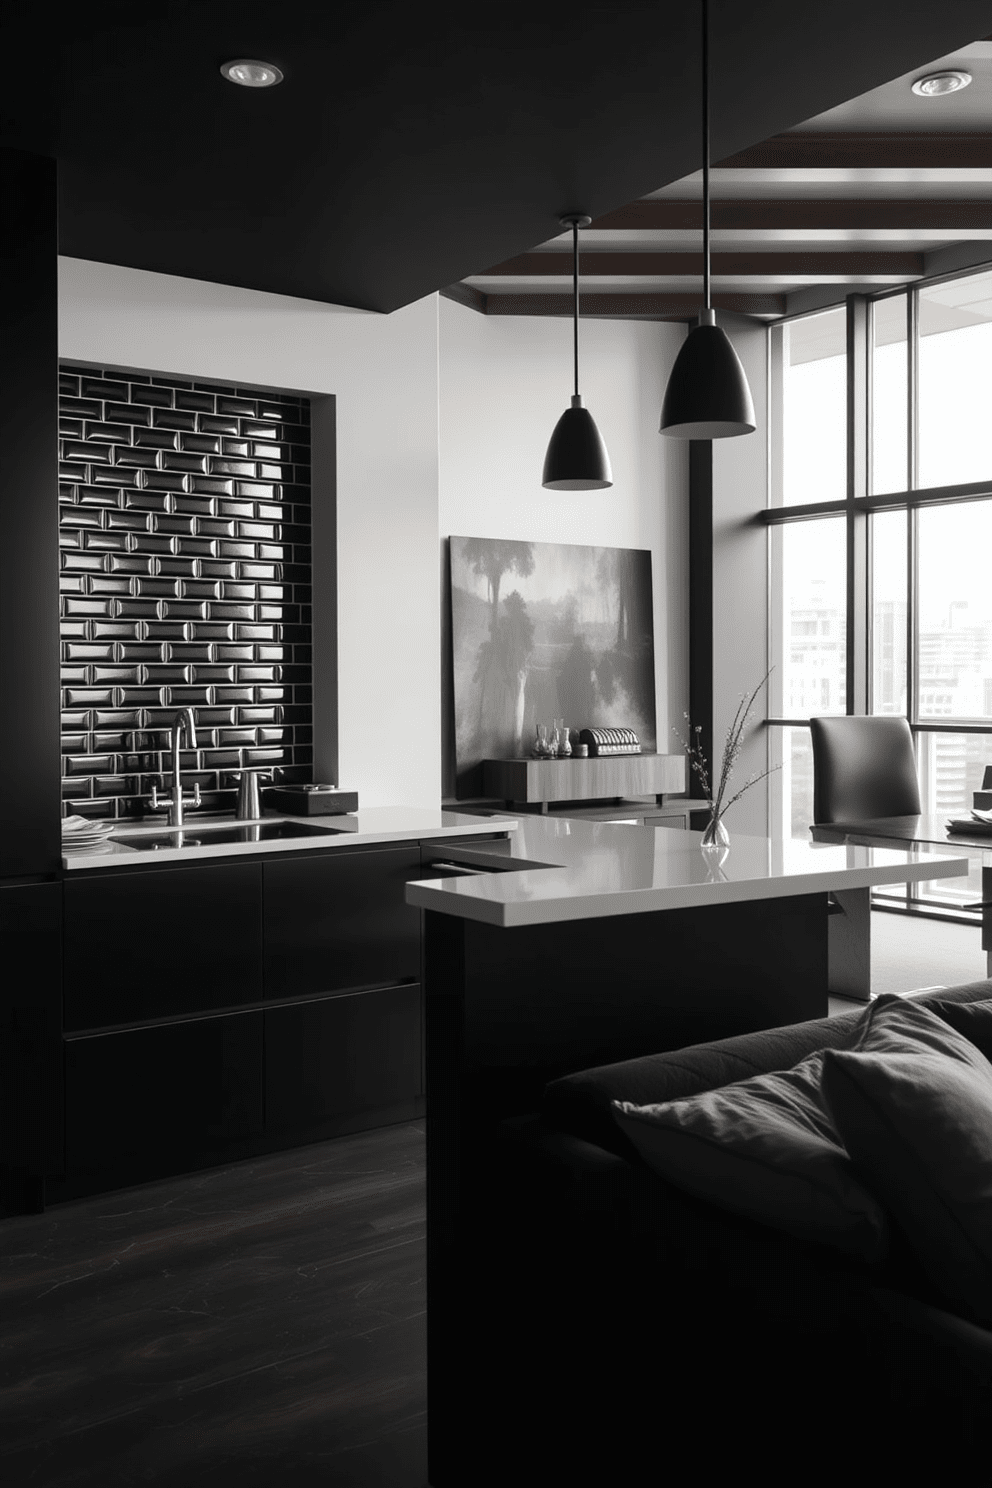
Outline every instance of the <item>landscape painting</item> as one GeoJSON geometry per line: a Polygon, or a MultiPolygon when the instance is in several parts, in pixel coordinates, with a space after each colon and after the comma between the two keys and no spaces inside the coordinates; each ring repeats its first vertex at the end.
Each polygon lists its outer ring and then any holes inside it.
{"type": "Polygon", "coordinates": [[[464,537],[450,537],[451,615],[456,764],[459,798],[482,794],[481,761],[531,755],[537,725],[562,718],[571,730],[600,726],[633,727],[645,752],[656,750],[651,554],[647,551],[464,537]]]}

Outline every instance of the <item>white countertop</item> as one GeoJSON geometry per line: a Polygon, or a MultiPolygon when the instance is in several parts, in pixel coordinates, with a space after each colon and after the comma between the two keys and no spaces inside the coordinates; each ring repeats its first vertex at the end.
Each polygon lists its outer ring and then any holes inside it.
{"type": "Polygon", "coordinates": [[[701,833],[658,827],[594,823],[560,818],[530,817],[518,820],[511,855],[534,865],[520,870],[407,883],[407,902],[426,909],[506,927],[798,895],[964,875],[968,870],[968,859],[934,855],[918,848],[906,850],[733,835],[725,857],[718,861],[701,852],[701,833]]]}
{"type": "Polygon", "coordinates": [[[166,820],[120,825],[120,829],[96,847],[71,849],[62,855],[63,868],[68,871],[149,865],[209,858],[336,849],[432,839],[512,832],[518,823],[511,817],[478,817],[446,810],[397,807],[371,807],[343,816],[313,816],[304,818],[273,814],[252,823],[219,818],[197,820],[191,811],[182,830],[169,827],[166,820]],[[303,822],[312,827],[331,826],[338,830],[270,840],[252,840],[253,829],[281,822],[303,822]],[[243,827],[245,840],[225,843],[218,834],[243,827]],[[173,843],[153,845],[151,839],[175,838],[173,843]]]}

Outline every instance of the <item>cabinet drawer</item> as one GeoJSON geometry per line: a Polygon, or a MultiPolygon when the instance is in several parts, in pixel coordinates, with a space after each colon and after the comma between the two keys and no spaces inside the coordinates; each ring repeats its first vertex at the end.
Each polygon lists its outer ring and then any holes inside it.
{"type": "Polygon", "coordinates": [[[66,1030],[91,1029],[229,1007],[261,1000],[261,864],[241,863],[133,872],[66,881],[65,888],[64,967],[64,1013],[66,1030]]]}
{"type": "Polygon", "coordinates": [[[267,1134],[292,1131],[314,1123],[415,1100],[422,1092],[421,1029],[421,997],[419,985],[410,985],[337,996],[265,1010],[265,1117],[267,1134]]]}
{"type": "Polygon", "coordinates": [[[141,1181],[212,1160],[223,1161],[226,1144],[262,1131],[262,1013],[254,1012],[67,1040],[65,1047],[67,1130],[67,1166],[70,1180],[93,1178],[102,1186],[141,1181]]]}
{"type": "Polygon", "coordinates": [[[405,883],[420,876],[419,848],[408,849],[337,854],[264,864],[264,982],[266,998],[297,996],[420,979],[420,912],[405,903],[405,883]]]}

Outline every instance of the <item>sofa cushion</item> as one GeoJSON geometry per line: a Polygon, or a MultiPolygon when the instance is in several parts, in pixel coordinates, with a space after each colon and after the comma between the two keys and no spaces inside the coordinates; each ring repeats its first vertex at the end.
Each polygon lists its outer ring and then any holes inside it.
{"type": "Polygon", "coordinates": [[[554,1080],[545,1087],[541,1113],[548,1124],[630,1158],[633,1154],[630,1142],[614,1121],[613,1102],[619,1100],[641,1105],[654,1104],[688,1097],[757,1075],[790,1068],[824,1047],[845,1046],[861,1012],[848,1014],[687,1047],[584,1070],[554,1080]]]}
{"type": "MultiPolygon", "coordinates": [[[[684,1099],[643,1106],[627,1101],[614,1101],[614,1119],[650,1168],[677,1187],[722,1208],[817,1243],[830,1245],[870,1262],[881,1262],[888,1249],[888,1225],[881,1205],[858,1176],[838,1134],[821,1090],[824,1050],[811,1054],[790,1070],[766,1073],[684,1099]]],[[[846,1028],[846,1048],[860,1050],[886,1046],[892,1038],[887,1016],[898,1024],[907,1005],[898,997],[876,1000],[846,1028]]],[[[954,1040],[959,1037],[926,1010],[911,1007],[906,1016],[914,1028],[922,1017],[954,1040]]]]}
{"type": "Polygon", "coordinates": [[[992,1062],[992,999],[968,1003],[939,999],[928,1002],[929,1009],[978,1048],[985,1057],[992,1062]]]}
{"type": "MultiPolygon", "coordinates": [[[[545,1087],[541,1113],[550,1127],[571,1133],[629,1158],[632,1154],[629,1141],[613,1120],[613,1100],[645,1104],[681,1099],[762,1073],[789,1069],[815,1051],[830,1047],[845,1047],[851,1032],[865,1013],[857,1008],[839,1015],[657,1053],[581,1071],[554,1080],[545,1087]]],[[[939,990],[940,1006],[957,1007],[978,1000],[992,1000],[992,981],[986,980],[939,990]]],[[[934,1004],[938,995],[929,994],[916,1000],[925,1007],[934,1004]]]]}
{"type": "Polygon", "coordinates": [[[876,1010],[874,1046],[826,1051],[823,1064],[823,1095],[855,1168],[883,1204],[917,1256],[928,1277],[950,1306],[977,1322],[992,1326],[992,1066],[978,1048],[928,1009],[906,1001],[898,1008],[883,1005],[876,1010]]]}

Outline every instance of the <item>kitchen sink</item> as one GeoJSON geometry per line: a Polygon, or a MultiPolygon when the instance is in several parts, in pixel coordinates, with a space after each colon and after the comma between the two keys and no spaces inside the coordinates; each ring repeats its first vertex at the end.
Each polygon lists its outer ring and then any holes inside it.
{"type": "Polygon", "coordinates": [[[138,850],[173,850],[186,847],[210,846],[229,843],[242,844],[333,835],[357,831],[358,819],[341,816],[333,825],[287,820],[263,822],[214,825],[203,823],[156,832],[114,833],[113,841],[138,850]]]}

